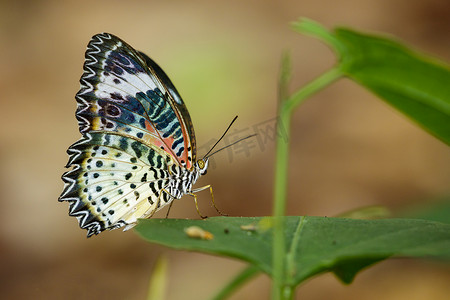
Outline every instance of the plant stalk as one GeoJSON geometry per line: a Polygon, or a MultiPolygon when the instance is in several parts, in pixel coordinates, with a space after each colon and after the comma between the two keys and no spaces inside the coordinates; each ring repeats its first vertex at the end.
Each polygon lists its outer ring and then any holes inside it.
{"type": "MultiPolygon", "coordinates": [[[[336,80],[342,75],[338,68],[333,68],[309,83],[287,99],[280,99],[279,116],[277,126],[276,158],[275,175],[274,200],[273,212],[274,220],[273,255],[272,259],[273,265],[273,279],[272,300],[287,299],[292,299],[295,287],[287,285],[286,270],[285,262],[286,254],[286,247],[284,233],[284,218],[286,211],[286,201],[288,174],[289,140],[290,134],[291,116],[295,108],[310,96],[336,80]]],[[[284,90],[285,86],[281,86],[280,90],[284,90]]]]}

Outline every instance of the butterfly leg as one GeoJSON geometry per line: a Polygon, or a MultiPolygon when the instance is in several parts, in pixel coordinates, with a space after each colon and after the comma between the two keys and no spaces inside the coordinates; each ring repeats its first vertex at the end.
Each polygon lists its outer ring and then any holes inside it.
{"type": "Polygon", "coordinates": [[[173,204],[174,200],[173,202],[172,200],[167,211],[165,219],[166,218],[167,219],[171,208],[173,204]]]}
{"type": "Polygon", "coordinates": [[[206,186],[196,189],[193,190],[194,194],[196,192],[202,191],[209,188],[211,196],[213,206],[220,215],[225,216],[229,216],[226,214],[221,212],[217,207],[214,200],[213,190],[211,185],[206,185],[206,186]]]}
{"type": "Polygon", "coordinates": [[[208,218],[206,217],[208,216],[204,216],[200,213],[198,205],[197,198],[196,194],[192,193],[188,193],[188,195],[190,195],[194,197],[194,200],[197,212],[202,219],[208,218]]]}

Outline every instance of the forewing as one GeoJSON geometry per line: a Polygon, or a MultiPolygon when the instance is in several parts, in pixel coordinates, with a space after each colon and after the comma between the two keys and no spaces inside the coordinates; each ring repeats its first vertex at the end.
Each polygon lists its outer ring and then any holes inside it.
{"type": "Polygon", "coordinates": [[[137,52],[143,57],[151,71],[151,74],[155,75],[153,78],[155,82],[159,83],[158,86],[161,85],[168,93],[165,94],[168,101],[172,108],[175,112],[181,126],[182,132],[186,142],[184,146],[187,151],[181,160],[187,159],[186,169],[191,169],[196,160],[196,142],[194,128],[188,111],[181,97],[169,78],[163,70],[150,58],[145,54],[141,52],[137,52]]]}
{"type": "Polygon", "coordinates": [[[144,57],[123,41],[114,35],[103,33],[94,36],[90,42],[87,49],[83,75],[81,79],[81,88],[76,97],[78,103],[77,116],[81,133],[100,130],[110,132],[117,132],[136,139],[146,144],[161,148],[172,156],[173,160],[187,169],[191,169],[195,160],[195,138],[191,120],[184,103],[173,85],[163,71],[148,56],[144,57]]]}

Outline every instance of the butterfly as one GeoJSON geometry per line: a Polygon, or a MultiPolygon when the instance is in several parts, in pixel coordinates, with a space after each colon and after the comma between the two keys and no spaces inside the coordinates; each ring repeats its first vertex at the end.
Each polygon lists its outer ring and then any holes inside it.
{"type": "Polygon", "coordinates": [[[137,219],[150,217],[158,210],[187,194],[193,196],[199,216],[196,194],[199,190],[210,189],[212,200],[215,207],[211,185],[193,190],[193,186],[200,176],[207,173],[209,155],[197,160],[196,153],[196,142],[193,125],[187,109],[181,97],[168,77],[160,67],[144,53],[135,50],[120,38],[108,33],[103,33],[93,36],[87,47],[80,89],[76,95],[77,105],[76,116],[82,138],[67,149],[69,160],[65,168],[72,168],[63,174],[64,188],[59,200],[70,202],[69,215],[77,218],[81,228],[86,229],[88,238],[103,231],[124,227],[125,231],[135,226],[137,219]]]}

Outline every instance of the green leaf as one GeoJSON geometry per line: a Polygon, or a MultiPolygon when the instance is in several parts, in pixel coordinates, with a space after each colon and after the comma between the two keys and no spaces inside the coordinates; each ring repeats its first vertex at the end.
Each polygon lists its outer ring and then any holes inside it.
{"type": "Polygon", "coordinates": [[[339,67],[342,73],[364,86],[406,115],[439,139],[450,145],[450,70],[448,65],[444,63],[413,51],[400,43],[388,38],[365,34],[343,28],[338,28],[332,33],[328,32],[318,24],[308,20],[301,20],[293,25],[296,30],[316,36],[332,47],[339,56],[339,67]]]}
{"type": "Polygon", "coordinates": [[[350,284],[354,279],[354,278],[359,271],[375,263],[385,259],[386,257],[380,258],[369,258],[355,259],[343,260],[334,267],[333,266],[332,271],[344,284],[350,284]]]}
{"type": "Polygon", "coordinates": [[[257,266],[264,272],[270,274],[271,272],[271,252],[270,252],[272,236],[266,233],[262,234],[256,231],[242,230],[240,226],[245,225],[257,224],[261,218],[214,217],[203,220],[171,219],[150,219],[140,220],[135,228],[138,233],[146,240],[176,249],[197,251],[237,258],[251,263],[257,266]],[[212,240],[197,239],[190,237],[186,234],[185,229],[192,226],[197,226],[212,233],[214,237],[212,240]]]}
{"type": "MultiPolygon", "coordinates": [[[[450,224],[422,220],[408,219],[359,220],[339,218],[309,217],[285,217],[285,237],[287,253],[286,265],[288,284],[294,286],[312,276],[323,272],[332,271],[344,282],[350,282],[358,271],[380,260],[390,257],[431,257],[450,260],[450,224]]],[[[147,241],[182,250],[198,251],[218,255],[232,257],[251,263],[267,274],[272,276],[272,218],[255,218],[215,217],[204,220],[160,219],[141,220],[136,227],[137,232],[147,241]],[[185,227],[197,226],[213,234],[212,240],[190,238],[185,232],[185,227]]]]}

